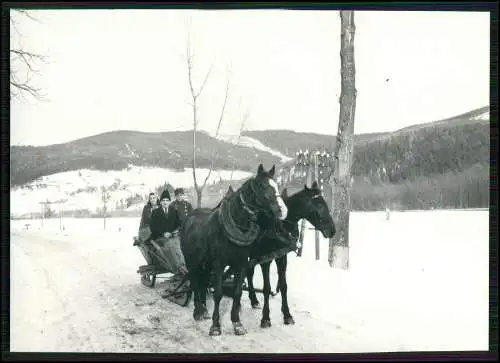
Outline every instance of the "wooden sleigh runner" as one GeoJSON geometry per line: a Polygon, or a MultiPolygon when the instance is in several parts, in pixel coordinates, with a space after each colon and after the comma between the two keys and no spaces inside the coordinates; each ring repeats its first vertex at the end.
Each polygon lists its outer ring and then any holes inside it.
{"type": "MultiPolygon", "coordinates": [[[[141,284],[153,289],[156,285],[160,285],[164,292],[161,296],[181,306],[187,306],[191,300],[192,294],[189,284],[188,278],[180,278],[176,277],[176,272],[170,266],[166,257],[167,252],[166,248],[155,241],[150,239],[142,240],[138,237],[134,237],[134,246],[138,247],[148,264],[139,266],[137,272],[141,277],[141,284]],[[157,277],[165,278],[165,280],[157,284],[157,277]],[[166,274],[174,275],[169,277],[161,276],[166,274]]],[[[176,235],[171,238],[178,238],[176,235]]]]}

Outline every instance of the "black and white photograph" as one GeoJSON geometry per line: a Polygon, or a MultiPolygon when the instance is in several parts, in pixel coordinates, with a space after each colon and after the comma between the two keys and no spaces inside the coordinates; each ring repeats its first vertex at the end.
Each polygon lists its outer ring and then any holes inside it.
{"type": "Polygon", "coordinates": [[[363,353],[489,351],[490,61],[490,11],[449,11],[262,8],[230,9],[132,8],[10,8],[10,352],[221,354],[363,353]]]}

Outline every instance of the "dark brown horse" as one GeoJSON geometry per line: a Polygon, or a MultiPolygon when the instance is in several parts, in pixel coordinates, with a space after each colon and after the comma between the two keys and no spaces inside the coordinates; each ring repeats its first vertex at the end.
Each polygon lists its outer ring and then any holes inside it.
{"type": "Polygon", "coordinates": [[[265,171],[261,163],[255,176],[247,180],[240,188],[226,196],[217,208],[213,209],[203,208],[196,209],[189,214],[180,230],[181,246],[189,273],[188,275],[194,295],[194,309],[193,316],[195,320],[209,318],[206,306],[206,295],[211,275],[213,271],[214,307],[209,335],[221,335],[219,307],[223,293],[222,288],[222,280],[224,269],[228,265],[235,273],[235,288],[231,313],[231,319],[236,335],[242,335],[246,333],[239,316],[243,281],[245,276],[252,245],[259,234],[260,229],[257,223],[257,216],[262,213],[272,220],[283,219],[287,216],[287,208],[279,193],[277,185],[273,179],[275,170],[274,165],[269,171],[265,171]]]}
{"type": "MultiPolygon", "coordinates": [[[[304,218],[317,229],[320,230],[325,238],[332,238],[336,232],[336,228],[326,203],[322,196],[318,185],[315,181],[310,188],[304,185],[304,189],[288,197],[286,189],[282,191],[282,197],[287,205],[288,211],[286,219],[281,222],[285,233],[290,233],[296,245],[299,236],[298,221],[304,218]]],[[[275,259],[278,275],[278,288],[281,293],[282,305],[281,309],[283,314],[285,325],[294,324],[294,320],[289,310],[287,296],[287,283],[286,279],[287,257],[285,253],[283,256],[275,259]]],[[[276,240],[276,233],[265,233],[262,231],[257,242],[253,245],[250,258],[257,260],[279,248],[280,242],[276,240]]],[[[269,274],[271,261],[260,264],[263,276],[263,284],[264,302],[263,313],[261,323],[262,328],[270,327],[271,323],[269,313],[269,296],[271,292],[270,278],[269,274]]],[[[259,307],[259,302],[256,296],[253,284],[254,266],[249,266],[247,273],[248,287],[249,297],[253,308],[259,307]]],[[[291,246],[290,251],[295,249],[296,246],[291,246]]],[[[272,220],[270,224],[276,224],[272,220]]]]}

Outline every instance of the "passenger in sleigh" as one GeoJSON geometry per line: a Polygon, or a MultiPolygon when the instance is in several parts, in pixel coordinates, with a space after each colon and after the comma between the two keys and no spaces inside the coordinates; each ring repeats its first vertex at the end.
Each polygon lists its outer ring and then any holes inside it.
{"type": "Polygon", "coordinates": [[[177,223],[179,226],[183,224],[184,221],[187,216],[193,209],[192,205],[186,199],[185,192],[183,188],[176,188],[174,191],[175,199],[170,206],[171,208],[175,209],[178,219],[177,223]]]}
{"type": "Polygon", "coordinates": [[[151,238],[159,248],[159,252],[161,256],[162,263],[166,269],[174,274],[173,280],[181,279],[183,275],[187,273],[187,269],[185,263],[183,254],[180,245],[180,238],[174,233],[180,227],[180,218],[176,209],[171,204],[170,194],[168,190],[164,190],[160,198],[160,207],[154,210],[151,217],[151,238]]]}
{"type": "Polygon", "coordinates": [[[151,235],[151,231],[150,227],[151,217],[153,211],[160,206],[160,203],[157,195],[155,192],[151,192],[148,197],[148,201],[144,207],[142,213],[139,228],[138,234],[138,238],[134,239],[134,247],[142,242],[147,242],[151,235]]]}

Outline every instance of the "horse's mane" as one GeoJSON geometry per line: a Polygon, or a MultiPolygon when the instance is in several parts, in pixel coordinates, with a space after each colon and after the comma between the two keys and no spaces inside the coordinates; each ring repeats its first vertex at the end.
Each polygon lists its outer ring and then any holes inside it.
{"type": "MultiPolygon", "coordinates": [[[[230,185],[227,190],[225,195],[224,196],[215,207],[212,208],[212,211],[217,211],[215,210],[219,209],[222,204],[224,200],[228,199],[234,192],[235,194],[235,192],[231,185],[230,185]]],[[[247,182],[249,181],[245,181],[245,183],[247,182]]]]}

